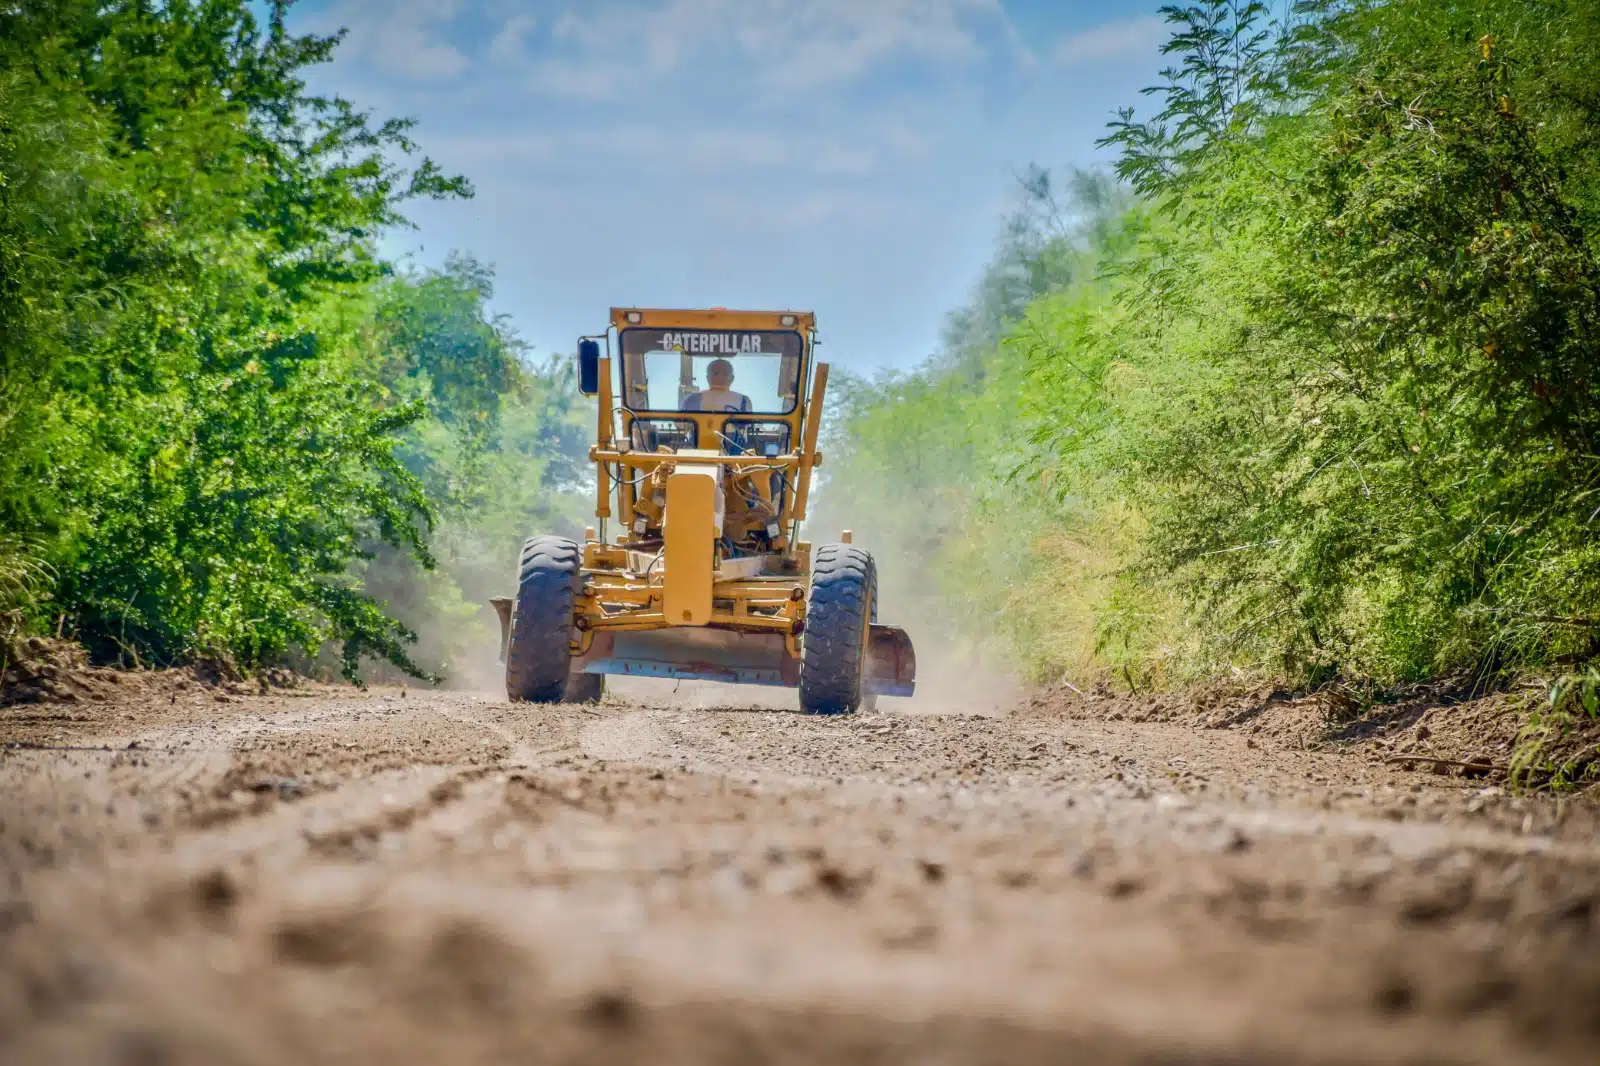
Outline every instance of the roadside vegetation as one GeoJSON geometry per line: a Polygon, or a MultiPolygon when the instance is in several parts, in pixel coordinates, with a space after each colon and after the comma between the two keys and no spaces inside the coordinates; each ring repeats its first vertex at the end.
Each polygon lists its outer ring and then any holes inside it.
{"type": "MultiPolygon", "coordinates": [[[[1367,693],[1446,676],[1480,688],[1534,675],[1551,681],[1516,764],[1526,779],[1574,784],[1596,764],[1571,742],[1594,725],[1600,602],[1600,96],[1600,5],[1574,0],[1306,0],[1289,8],[1231,0],[1168,9],[1170,66],[1141,109],[1116,116],[1106,132],[1116,163],[1105,171],[1025,172],[989,266],[924,363],[869,379],[838,373],[813,539],[849,525],[882,556],[886,607],[917,622],[919,644],[1000,658],[1025,678],[1158,689],[1236,673],[1367,693]]],[[[538,359],[489,308],[493,270],[464,254],[433,270],[384,261],[376,243],[416,199],[469,197],[470,185],[417,154],[408,125],[308,91],[304,72],[334,56],[338,39],[289,34],[282,2],[25,0],[0,11],[0,629],[7,651],[29,635],[77,640],[95,661],[157,666],[196,661],[457,676],[494,643],[484,607],[521,535],[581,525],[587,428],[568,358],[538,359]]]]}
{"type": "Polygon", "coordinates": [[[153,666],[208,658],[237,666],[329,660],[353,678],[365,657],[428,676],[450,665],[452,644],[412,645],[416,626],[480,599],[486,582],[473,542],[559,510],[572,403],[566,368],[533,364],[507,324],[485,316],[491,274],[468,258],[431,273],[398,269],[377,254],[378,234],[403,222],[408,201],[471,195],[470,185],[417,156],[406,124],[307,91],[303,72],[331,58],[338,40],[289,34],[281,1],[259,6],[239,0],[171,0],[163,4],[25,0],[0,12],[0,598],[9,644],[21,630],[80,640],[96,660],[153,666]]]}
{"type": "Polygon", "coordinates": [[[1170,68],[1151,93],[1153,118],[1119,115],[1104,142],[1118,153],[1114,174],[1027,175],[993,261],[968,306],[951,317],[942,348],[913,372],[847,382],[833,427],[822,527],[868,511],[877,550],[916,558],[936,589],[896,588],[900,614],[936,618],[951,640],[1004,653],[1029,677],[1161,687],[1240,670],[1309,687],[1337,680],[1389,685],[1450,675],[1484,687],[1528,671],[1559,678],[1520,758],[1537,762],[1540,739],[1594,719],[1593,680],[1576,677],[1600,650],[1600,412],[1594,382],[1600,345],[1600,5],[1552,0],[1406,0],[1302,3],[1286,14],[1263,4],[1213,0],[1168,11],[1170,68]]]}

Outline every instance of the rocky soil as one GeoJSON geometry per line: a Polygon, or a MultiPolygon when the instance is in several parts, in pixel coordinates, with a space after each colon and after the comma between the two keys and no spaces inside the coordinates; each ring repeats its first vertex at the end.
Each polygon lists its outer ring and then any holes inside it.
{"type": "Polygon", "coordinates": [[[101,682],[0,709],[0,1063],[408,1063],[1592,1063],[1600,1059],[1600,811],[1591,799],[1513,795],[1497,774],[1502,739],[1487,717],[1437,761],[1407,760],[1463,716],[1418,703],[1341,737],[1340,709],[1239,692],[1169,702],[1060,691],[993,707],[886,701],[875,714],[813,719],[739,691],[634,687],[593,708],[512,706],[495,697],[407,689],[101,682]]]}

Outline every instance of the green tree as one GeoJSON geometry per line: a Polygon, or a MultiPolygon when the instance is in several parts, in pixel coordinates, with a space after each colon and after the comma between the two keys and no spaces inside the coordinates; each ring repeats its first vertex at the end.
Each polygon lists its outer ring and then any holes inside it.
{"type": "Polygon", "coordinates": [[[1169,48],[1184,57],[1156,91],[1164,107],[1146,124],[1124,115],[1111,129],[1125,175],[1158,201],[1171,221],[1134,264],[1125,303],[1139,314],[1117,333],[1065,334],[1039,348],[1042,361],[1093,358],[1126,369],[1116,386],[1052,434],[1055,452],[1089,481],[1106,471],[1148,520],[1138,575],[1179,589],[1202,623],[1208,662],[1245,662],[1315,677],[1337,669],[1392,677],[1590,656],[1596,651],[1594,505],[1592,355],[1596,347],[1594,90],[1576,75],[1600,59],[1594,9],[1573,4],[1393,3],[1302,5],[1300,24],[1262,31],[1260,5],[1213,3],[1168,12],[1179,28],[1169,48]]]}
{"type": "Polygon", "coordinates": [[[847,388],[818,515],[858,526],[883,503],[890,555],[909,554],[941,589],[938,605],[917,611],[973,636],[1000,633],[1017,663],[1035,674],[1083,668],[1161,682],[1238,666],[1314,681],[1337,672],[1389,680],[1462,670],[1493,672],[1590,659],[1600,650],[1600,554],[1594,353],[1600,349],[1600,158],[1593,70],[1600,68],[1600,8],[1557,0],[1320,0],[1278,10],[1244,0],[1208,0],[1165,10],[1173,31],[1149,118],[1122,111],[1107,130],[1121,176],[1150,206],[1109,211],[1093,232],[1056,225],[1049,185],[1028,179],[1033,215],[1011,220],[971,305],[953,317],[944,352],[913,372],[847,388]]]}
{"type": "Polygon", "coordinates": [[[423,403],[429,413],[405,429],[396,456],[420,481],[438,513],[426,545],[438,568],[423,567],[412,551],[375,543],[373,559],[360,568],[363,589],[420,636],[413,658],[430,671],[475,684],[490,685],[499,627],[487,599],[507,593],[510,567],[524,538],[539,531],[580,535],[580,514],[592,499],[587,451],[592,413],[576,391],[574,359],[533,360],[507,319],[487,310],[493,293],[493,270],[468,255],[453,254],[441,268],[401,272],[375,287],[351,364],[381,390],[387,404],[423,403]]]}
{"type": "Polygon", "coordinates": [[[406,664],[405,631],[352,583],[347,569],[374,538],[422,553],[430,509],[416,479],[394,455],[399,432],[423,413],[419,404],[390,406],[338,356],[348,338],[322,329],[329,305],[353,299],[384,272],[372,242],[383,228],[400,224],[406,199],[466,195],[471,189],[424,159],[413,168],[405,121],[374,122],[346,101],[308,94],[301,72],[330,58],[339,38],[289,35],[283,22],[287,3],[269,3],[263,23],[244,0],[170,0],[166,3],[24,0],[0,13],[0,328],[4,333],[0,388],[0,531],[38,541],[58,580],[38,611],[82,638],[99,657],[165,662],[207,652],[259,663],[334,640],[350,675],[366,651],[406,664]]]}

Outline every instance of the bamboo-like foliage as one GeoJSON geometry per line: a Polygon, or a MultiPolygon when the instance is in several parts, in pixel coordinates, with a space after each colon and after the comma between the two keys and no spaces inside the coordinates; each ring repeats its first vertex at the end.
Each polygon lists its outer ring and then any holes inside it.
{"type": "Polygon", "coordinates": [[[1079,258],[1071,278],[1038,288],[992,344],[962,357],[986,372],[952,375],[948,357],[871,394],[837,444],[833,489],[846,489],[854,461],[890,482],[915,479],[896,458],[895,431],[855,427],[913,415],[919,439],[952,438],[964,489],[935,538],[954,602],[989,608],[954,612],[976,631],[997,634],[1031,673],[1099,670],[1137,684],[1242,667],[1310,682],[1342,674],[1390,681],[1464,670],[1486,678],[1503,671],[1587,661],[1600,652],[1600,408],[1595,391],[1600,312],[1600,8],[1551,0],[1357,0],[1276,7],[1240,0],[1205,0],[1165,10],[1173,31],[1148,118],[1122,111],[1107,130],[1120,177],[1145,199],[1087,241],[1055,240],[1079,258]],[[962,425],[975,414],[1007,428],[974,434],[962,425]]]}

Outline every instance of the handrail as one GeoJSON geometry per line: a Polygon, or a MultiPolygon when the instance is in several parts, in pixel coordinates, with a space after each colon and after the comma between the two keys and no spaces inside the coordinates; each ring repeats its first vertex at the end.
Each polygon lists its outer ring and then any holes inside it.
{"type": "Polygon", "coordinates": [[[823,408],[829,369],[829,363],[818,363],[815,370],[813,387],[809,396],[799,470],[793,519],[797,525],[805,519],[812,469],[821,463],[821,457],[816,448],[823,408]]]}
{"type": "Polygon", "coordinates": [[[667,464],[716,464],[732,466],[780,469],[793,469],[799,466],[802,457],[793,453],[778,456],[710,454],[687,454],[671,452],[622,451],[592,446],[589,453],[589,460],[597,462],[613,462],[645,469],[667,464]]]}
{"type": "MultiPolygon", "coordinates": [[[[599,380],[598,408],[599,412],[598,435],[599,447],[608,448],[612,445],[612,404],[610,359],[608,355],[598,360],[599,380]]],[[[602,522],[611,515],[609,503],[610,485],[609,471],[604,460],[597,463],[597,495],[596,515],[602,522]]]]}

